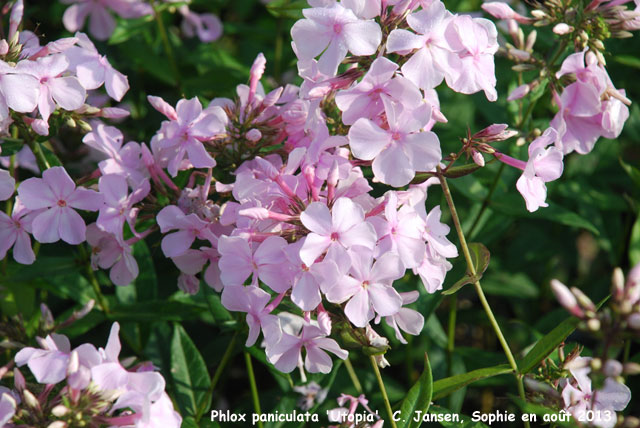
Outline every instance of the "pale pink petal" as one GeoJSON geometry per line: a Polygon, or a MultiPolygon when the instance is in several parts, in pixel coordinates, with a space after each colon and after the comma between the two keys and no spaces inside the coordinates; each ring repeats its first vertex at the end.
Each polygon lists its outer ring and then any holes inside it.
{"type": "Polygon", "coordinates": [[[84,221],[80,215],[74,210],[68,207],[67,207],[60,210],[59,221],[59,231],[60,239],[72,245],[77,245],[85,240],[86,226],[84,221]]]}
{"type": "Polygon", "coordinates": [[[357,327],[365,327],[370,320],[375,316],[369,300],[369,294],[366,290],[362,289],[354,295],[345,306],[344,311],[345,314],[352,323],[357,327]]]}
{"type": "Polygon", "coordinates": [[[29,235],[26,231],[22,231],[17,233],[15,244],[13,251],[13,256],[16,262],[23,264],[28,265],[32,264],[35,260],[35,255],[32,249],[31,244],[31,240],[29,235]]]}
{"type": "Polygon", "coordinates": [[[176,257],[182,255],[188,250],[195,239],[195,237],[189,230],[179,230],[181,231],[174,232],[167,235],[162,239],[161,247],[166,257],[176,257]]]}
{"type": "Polygon", "coordinates": [[[118,71],[110,67],[105,70],[105,78],[104,82],[107,93],[110,97],[117,101],[121,101],[124,96],[129,89],[129,85],[127,77],[118,71]]]}
{"type": "Polygon", "coordinates": [[[355,122],[349,131],[349,145],[354,156],[359,159],[366,160],[372,160],[392,141],[389,133],[381,128],[370,120],[365,118],[361,118],[355,122]]]}
{"type": "Polygon", "coordinates": [[[65,110],[72,111],[81,107],[84,103],[86,96],[86,91],[79,81],[76,77],[61,77],[53,79],[49,83],[49,90],[51,91],[51,95],[58,105],[65,110]]]}
{"type": "Polygon", "coordinates": [[[114,19],[104,7],[97,6],[92,8],[89,18],[89,31],[97,40],[107,40],[111,35],[115,29],[116,23],[114,19]]]}
{"type": "Polygon", "coordinates": [[[37,216],[33,221],[32,226],[32,232],[34,237],[38,242],[45,243],[50,243],[58,241],[60,239],[59,230],[60,218],[62,209],[58,207],[54,207],[45,211],[37,216]]]}
{"type": "Polygon", "coordinates": [[[311,266],[320,255],[330,246],[332,241],[329,236],[310,233],[305,238],[304,243],[300,251],[300,258],[307,266],[311,266]]]}
{"type": "Polygon", "coordinates": [[[73,33],[79,30],[84,26],[87,16],[90,11],[90,3],[80,3],[78,4],[74,4],[65,10],[63,17],[63,23],[65,27],[69,32],[73,33]]]}
{"type": "Polygon", "coordinates": [[[74,208],[89,211],[98,211],[103,206],[104,202],[103,196],[97,192],[81,187],[77,187],[67,199],[68,205],[74,208]]]}
{"type": "Polygon", "coordinates": [[[371,20],[364,21],[360,20],[345,24],[343,32],[346,45],[350,52],[357,56],[365,56],[374,54],[380,44],[382,37],[382,33],[380,27],[375,21],[371,20]]]}
{"type": "Polygon", "coordinates": [[[312,202],[300,216],[301,222],[307,229],[320,235],[329,236],[332,230],[332,218],[329,209],[325,204],[318,202],[312,202]]]}
{"type": "Polygon", "coordinates": [[[375,311],[381,316],[389,316],[398,312],[402,305],[402,298],[393,287],[381,284],[375,283],[368,286],[368,293],[375,311]]]}
{"type": "Polygon", "coordinates": [[[415,177],[415,172],[411,167],[411,161],[403,151],[398,146],[392,146],[382,151],[373,161],[372,167],[375,177],[384,183],[396,187],[401,187],[406,185],[415,177]]]}

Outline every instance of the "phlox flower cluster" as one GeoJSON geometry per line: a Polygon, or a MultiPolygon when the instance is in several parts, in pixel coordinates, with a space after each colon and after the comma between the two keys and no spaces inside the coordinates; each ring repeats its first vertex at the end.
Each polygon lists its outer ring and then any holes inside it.
{"type": "Polygon", "coordinates": [[[48,420],[57,420],[64,425],[65,421],[72,420],[77,424],[81,420],[88,426],[106,425],[114,427],[136,427],[143,428],[160,427],[179,428],[182,420],[165,391],[165,380],[151,364],[143,363],[129,368],[130,363],[120,359],[119,323],[114,323],[105,348],[96,348],[91,344],[84,344],[72,349],[68,337],[53,332],[44,339],[38,338],[40,348],[25,347],[16,354],[15,362],[18,367],[28,367],[36,382],[44,386],[44,392],[35,397],[19,369],[14,369],[15,387],[11,389],[0,387],[0,424],[4,427],[12,427],[11,418],[26,421],[36,418],[31,426],[38,426],[37,415],[43,413],[48,420]]]}
{"type": "MultiPolygon", "coordinates": [[[[63,24],[68,31],[73,32],[82,30],[88,20],[88,32],[97,40],[107,40],[113,34],[117,24],[114,14],[123,19],[131,19],[147,17],[151,18],[156,12],[151,3],[143,0],[60,0],[61,3],[70,5],[65,11],[63,18],[63,24]]],[[[197,35],[200,40],[205,43],[217,40],[222,34],[222,23],[216,15],[209,13],[200,14],[190,10],[188,3],[181,0],[165,0],[155,3],[180,3],[176,9],[183,18],[181,28],[186,37],[193,37],[197,35]]]]}

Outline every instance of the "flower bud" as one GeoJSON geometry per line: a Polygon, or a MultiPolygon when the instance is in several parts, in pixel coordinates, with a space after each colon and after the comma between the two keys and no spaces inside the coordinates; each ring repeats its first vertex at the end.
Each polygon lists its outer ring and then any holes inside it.
{"type": "Polygon", "coordinates": [[[530,92],[530,86],[527,84],[523,84],[514,89],[509,95],[507,99],[507,101],[512,101],[523,98],[525,96],[530,92]]]}
{"type": "Polygon", "coordinates": [[[616,377],[620,375],[623,371],[623,365],[618,360],[608,359],[605,363],[603,367],[603,372],[605,376],[610,377],[616,377]]]}
{"type": "Polygon", "coordinates": [[[471,155],[473,160],[478,166],[483,167],[485,166],[485,161],[481,153],[475,149],[471,149],[471,155]]]}
{"type": "Polygon", "coordinates": [[[640,374],[640,364],[631,362],[630,362],[623,364],[623,368],[622,372],[626,375],[636,375],[640,374]]]}
{"type": "Polygon", "coordinates": [[[9,51],[9,46],[6,40],[2,39],[1,41],[0,39],[0,55],[6,55],[9,51]]]}
{"type": "Polygon", "coordinates": [[[635,330],[640,330],[640,313],[633,313],[627,318],[628,326],[635,330]]]}
{"type": "Polygon", "coordinates": [[[526,61],[530,59],[531,58],[531,54],[530,53],[520,49],[515,49],[513,48],[508,50],[508,53],[515,58],[522,61],[526,61]]]}
{"type": "Polygon", "coordinates": [[[51,410],[51,412],[52,414],[57,417],[62,417],[69,412],[69,409],[65,406],[61,404],[56,406],[51,410]]]}
{"type": "Polygon", "coordinates": [[[26,386],[26,382],[24,377],[20,370],[18,368],[14,368],[13,372],[14,374],[14,385],[15,389],[19,391],[23,390],[26,386]]]}
{"type": "Polygon", "coordinates": [[[584,314],[583,310],[578,306],[577,300],[574,294],[562,283],[556,279],[552,279],[550,284],[552,291],[559,303],[569,311],[573,315],[579,318],[583,318],[584,314]]]}
{"type": "Polygon", "coordinates": [[[257,129],[254,128],[250,130],[245,134],[246,139],[254,143],[259,141],[262,137],[262,133],[257,129]]]}
{"type": "Polygon", "coordinates": [[[579,305],[586,310],[592,311],[595,312],[596,308],[594,304],[589,297],[584,294],[581,290],[575,287],[571,287],[571,291],[576,297],[579,305]]]}
{"type": "Polygon", "coordinates": [[[624,293],[624,275],[622,271],[619,267],[616,267],[613,272],[612,279],[612,294],[617,301],[622,300],[624,293]]]}
{"type": "Polygon", "coordinates": [[[594,371],[600,371],[600,370],[602,367],[602,362],[600,358],[592,358],[590,362],[591,369],[594,371]]]}
{"type": "Polygon", "coordinates": [[[41,320],[43,325],[42,324],[43,329],[47,330],[51,330],[54,326],[55,324],[53,316],[50,310],[47,306],[46,304],[42,303],[40,307],[42,316],[41,320]]]}
{"type": "Polygon", "coordinates": [[[595,332],[600,330],[601,324],[599,319],[595,318],[592,318],[587,321],[587,326],[589,330],[595,332]]]}
{"type": "Polygon", "coordinates": [[[565,35],[570,33],[574,31],[574,27],[571,26],[565,23],[559,23],[553,27],[553,32],[558,35],[565,35]]]}
{"type": "Polygon", "coordinates": [[[533,10],[532,12],[531,10],[531,15],[538,19],[542,19],[546,17],[547,16],[546,12],[545,12],[541,10],[533,10]]]}
{"type": "Polygon", "coordinates": [[[49,428],[67,428],[68,426],[68,424],[66,422],[62,421],[55,421],[53,422],[46,427],[49,428]]]}
{"type": "Polygon", "coordinates": [[[537,38],[537,32],[536,30],[532,30],[527,37],[526,42],[525,48],[528,52],[532,50],[534,45],[537,38]]]}
{"type": "Polygon", "coordinates": [[[29,390],[25,389],[24,391],[23,389],[23,396],[25,404],[29,407],[36,409],[40,409],[40,404],[35,396],[29,390]]]}

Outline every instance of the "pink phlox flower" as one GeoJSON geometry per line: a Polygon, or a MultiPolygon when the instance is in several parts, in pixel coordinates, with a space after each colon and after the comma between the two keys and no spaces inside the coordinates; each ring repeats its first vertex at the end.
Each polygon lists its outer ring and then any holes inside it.
{"type": "MultiPolygon", "coordinates": [[[[13,194],[15,190],[15,180],[7,170],[0,169],[0,202],[9,199],[13,194]]],[[[1,151],[1,145],[0,148],[1,151]]]]}
{"type": "Polygon", "coordinates": [[[168,164],[168,171],[175,178],[186,154],[191,165],[196,168],[211,168],[215,166],[216,162],[207,151],[202,142],[210,140],[225,132],[225,123],[221,121],[221,117],[226,117],[220,107],[203,110],[200,101],[195,97],[189,100],[183,99],[178,102],[175,111],[160,98],[149,96],[149,102],[160,112],[167,115],[170,121],[164,124],[164,136],[157,141],[161,149],[171,149],[173,153],[168,164]]]}
{"type": "Polygon", "coordinates": [[[559,110],[549,125],[558,131],[557,147],[565,154],[575,151],[581,154],[589,153],[600,136],[612,139],[618,137],[626,120],[630,116],[627,104],[631,102],[626,98],[624,90],[616,90],[603,66],[599,65],[594,55],[584,52],[580,52],[567,57],[563,63],[557,77],[569,74],[575,75],[576,81],[565,87],[560,96],[554,92],[554,98],[559,110]]]}
{"type": "Polygon", "coordinates": [[[419,275],[425,288],[428,293],[433,293],[438,290],[442,289],[442,287],[446,274],[452,267],[450,262],[436,251],[432,249],[431,245],[427,245],[427,251],[419,267],[413,269],[413,273],[419,275]]]}
{"type": "Polygon", "coordinates": [[[40,93],[40,83],[34,76],[22,72],[17,66],[28,60],[19,61],[15,68],[5,62],[0,60],[0,120],[5,121],[9,116],[8,108],[20,113],[29,113],[33,111],[38,104],[40,93]]]}
{"type": "Polygon", "coordinates": [[[543,134],[531,143],[528,149],[529,157],[523,173],[516,183],[517,188],[524,198],[526,203],[527,209],[531,212],[535,211],[540,207],[545,207],[549,205],[545,202],[547,193],[545,183],[556,180],[562,175],[563,169],[563,154],[556,146],[548,147],[556,141],[558,136],[556,130],[552,128],[548,128],[543,134]]]}
{"type": "Polygon", "coordinates": [[[19,402],[19,398],[15,397],[11,390],[5,387],[0,387],[0,426],[9,426],[8,424],[12,419],[15,414],[19,402]]]}
{"type": "Polygon", "coordinates": [[[151,6],[139,0],[61,0],[62,3],[71,5],[65,12],[63,16],[63,24],[68,31],[73,32],[80,30],[84,25],[88,16],[89,18],[89,32],[97,39],[102,41],[108,39],[113,32],[116,26],[116,21],[109,12],[111,10],[123,18],[137,18],[152,14],[153,10],[151,6]]]}
{"type": "Polygon", "coordinates": [[[285,251],[287,257],[289,262],[293,268],[291,300],[304,311],[310,311],[316,309],[322,300],[321,291],[325,291],[325,284],[330,283],[331,278],[337,278],[337,275],[331,275],[330,272],[337,272],[337,267],[333,270],[325,266],[325,263],[314,263],[310,267],[305,264],[300,257],[300,250],[305,240],[301,240],[288,246],[285,251]]]}
{"type": "Polygon", "coordinates": [[[378,242],[375,255],[381,255],[387,252],[393,252],[399,255],[405,268],[414,268],[421,264],[426,249],[426,245],[423,236],[425,225],[423,220],[419,215],[412,207],[405,205],[398,210],[398,198],[396,192],[390,191],[387,194],[384,216],[376,216],[369,219],[376,229],[378,237],[378,242]]]}
{"type": "Polygon", "coordinates": [[[627,386],[611,378],[606,378],[602,389],[592,391],[592,382],[588,375],[591,369],[588,365],[588,361],[592,358],[581,357],[577,357],[574,361],[579,364],[582,360],[586,360],[585,367],[569,370],[573,376],[573,381],[567,382],[562,391],[562,395],[565,406],[565,410],[572,414],[575,419],[584,420],[588,411],[593,411],[595,418],[592,423],[596,426],[602,428],[611,428],[615,425],[617,420],[615,412],[624,410],[628,404],[631,398],[631,392],[627,386]],[[606,411],[610,412],[607,419],[606,411]]]}
{"type": "Polygon", "coordinates": [[[85,89],[89,90],[98,88],[104,84],[107,94],[116,101],[120,101],[128,90],[129,85],[127,77],[113,68],[105,56],[102,56],[88,37],[83,33],[76,33],[75,36],[78,40],[77,45],[66,50],[65,53],[70,64],[69,70],[74,72],[80,82],[85,89]]]}
{"type": "MultiPolygon", "coordinates": [[[[182,424],[182,418],[178,412],[174,409],[172,401],[165,391],[163,392],[160,397],[151,404],[148,409],[148,420],[141,419],[136,421],[135,428],[180,428],[182,424]]],[[[119,407],[130,407],[140,412],[143,407],[131,403],[121,402],[119,407]]]]}
{"type": "Polygon", "coordinates": [[[202,247],[198,250],[192,249],[187,250],[184,254],[171,258],[180,271],[188,275],[195,275],[201,272],[204,266],[209,262],[207,269],[205,270],[203,278],[208,285],[218,292],[222,291],[224,286],[221,280],[221,272],[218,264],[220,256],[216,248],[202,247]]]}
{"type": "Polygon", "coordinates": [[[416,34],[404,29],[396,29],[391,32],[387,41],[387,52],[393,52],[402,55],[407,55],[413,52],[412,56],[402,67],[402,74],[420,88],[426,90],[434,88],[443,81],[448,64],[455,55],[449,46],[444,34],[448,24],[454,16],[445,7],[441,1],[435,0],[427,8],[408,15],[406,19],[410,27],[416,34]]]}
{"type": "Polygon", "coordinates": [[[283,332],[281,338],[277,343],[267,347],[267,359],[279,370],[286,373],[293,371],[298,364],[302,362],[302,348],[306,349],[306,355],[304,361],[304,367],[311,373],[330,373],[332,366],[332,361],[330,356],[325,351],[331,352],[341,359],[347,359],[348,352],[339,347],[338,343],[334,340],[327,337],[320,328],[306,323],[303,327],[299,336],[283,332]]]}
{"type": "Polygon", "coordinates": [[[110,279],[116,285],[125,286],[131,283],[139,275],[139,268],[136,260],[133,255],[131,244],[115,234],[102,231],[94,222],[87,227],[87,241],[92,248],[91,263],[94,270],[99,268],[106,269],[111,268],[110,273],[110,279]]]}
{"type": "Polygon", "coordinates": [[[270,313],[279,303],[284,295],[279,296],[270,303],[271,297],[267,292],[256,286],[247,286],[237,285],[235,286],[226,286],[223,290],[221,298],[222,303],[229,311],[243,312],[247,313],[246,317],[246,321],[249,327],[249,334],[245,345],[249,347],[254,345],[262,328],[263,335],[268,344],[273,344],[278,342],[282,334],[279,321],[277,316],[270,313]]]}
{"type": "Polygon", "coordinates": [[[103,195],[105,203],[100,209],[96,224],[103,230],[114,234],[122,238],[124,222],[127,222],[132,232],[137,233],[135,230],[135,223],[137,216],[137,210],[133,206],[141,201],[149,194],[150,188],[149,182],[145,180],[135,189],[130,194],[126,178],[115,174],[108,174],[101,177],[99,181],[99,191],[103,195]]]}
{"type": "Polygon", "coordinates": [[[141,145],[135,142],[129,142],[123,145],[123,136],[121,131],[117,128],[101,124],[97,124],[92,131],[84,136],[83,141],[88,146],[101,152],[107,155],[108,159],[99,162],[99,168],[104,175],[111,174],[116,174],[126,177],[131,187],[139,187],[149,177],[149,173],[141,159],[142,158],[141,145]]]}
{"type": "Polygon", "coordinates": [[[288,244],[284,238],[276,236],[270,236],[253,249],[245,239],[238,237],[221,236],[218,241],[218,250],[221,256],[218,264],[221,272],[221,282],[227,286],[243,285],[247,278],[252,277],[251,281],[252,285],[257,285],[259,279],[275,291],[281,293],[290,288],[290,266],[287,262],[284,252],[288,244]]]}
{"type": "Polygon", "coordinates": [[[203,220],[193,213],[187,215],[175,205],[164,207],[157,215],[156,220],[163,234],[176,229],[177,231],[164,236],[161,245],[164,254],[168,257],[175,257],[184,254],[191,246],[196,239],[205,240],[215,243],[217,238],[210,229],[210,223],[203,220]]]}
{"type": "Polygon", "coordinates": [[[21,61],[15,68],[21,72],[35,77],[39,83],[39,92],[38,109],[44,121],[48,121],[51,114],[58,106],[65,110],[72,111],[81,107],[84,103],[86,96],[86,90],[75,76],[61,76],[69,68],[69,62],[63,54],[56,54],[32,61],[21,61]]]}
{"type": "Polygon", "coordinates": [[[296,48],[296,52],[300,60],[309,60],[321,55],[318,62],[318,67],[321,72],[328,75],[335,75],[339,65],[349,52],[357,56],[374,54],[381,41],[382,33],[379,25],[374,20],[361,20],[350,10],[337,3],[329,7],[312,8],[303,10],[304,19],[297,21],[291,29],[292,38],[296,48]]]}
{"type": "Polygon", "coordinates": [[[389,128],[385,129],[368,119],[364,118],[359,119],[349,130],[349,145],[354,156],[359,159],[366,160],[373,160],[372,167],[376,179],[394,187],[400,187],[409,183],[414,178],[416,171],[431,171],[442,158],[438,137],[432,131],[421,131],[430,119],[432,109],[426,103],[415,109],[410,111],[384,97],[382,97],[389,128]]]}
{"type": "Polygon", "coordinates": [[[372,120],[385,111],[381,96],[383,94],[410,109],[416,108],[422,101],[422,93],[408,80],[401,76],[394,77],[398,65],[383,57],[375,59],[368,72],[360,82],[348,90],[339,91],[335,98],[337,106],[342,112],[342,120],[345,125],[352,125],[358,119],[364,117],[372,120]]]}
{"type": "Polygon", "coordinates": [[[31,178],[22,182],[18,189],[18,195],[27,209],[36,210],[47,208],[35,217],[32,224],[33,234],[36,240],[43,243],[52,243],[61,239],[69,244],[76,245],[85,240],[86,225],[83,219],[74,209],[90,211],[98,211],[103,205],[103,197],[95,191],[76,186],[71,178],[63,167],[53,167],[43,172],[42,178],[31,178]]]}
{"type": "Polygon", "coordinates": [[[209,13],[198,14],[190,10],[187,5],[182,5],[178,10],[183,17],[181,28],[184,34],[188,37],[193,37],[197,35],[201,42],[206,43],[215,41],[221,37],[223,30],[222,24],[220,20],[216,15],[209,13]]]}
{"type": "Polygon", "coordinates": [[[416,336],[420,334],[424,326],[424,317],[418,312],[412,309],[403,306],[413,303],[419,298],[419,291],[410,291],[412,292],[400,293],[403,307],[395,314],[391,316],[385,317],[386,323],[394,329],[396,337],[402,344],[407,344],[407,342],[401,334],[401,330],[409,334],[416,336]]]}
{"type": "Polygon", "coordinates": [[[119,325],[116,321],[112,326],[106,348],[100,348],[101,363],[91,368],[92,381],[100,390],[114,392],[120,395],[114,406],[116,408],[131,407],[136,409],[143,421],[148,421],[151,403],[160,399],[164,393],[165,385],[165,380],[158,372],[144,370],[133,372],[127,371],[121,364],[118,359],[121,348],[119,337],[119,325]],[[133,402],[139,405],[129,406],[128,404],[133,402]]]}
{"type": "Polygon", "coordinates": [[[427,214],[424,236],[430,247],[438,254],[446,258],[451,258],[459,256],[456,246],[447,239],[446,236],[450,231],[449,226],[440,222],[441,214],[441,210],[440,206],[436,206],[427,214]]]}
{"type": "Polygon", "coordinates": [[[39,343],[42,349],[27,347],[20,350],[16,355],[14,359],[18,367],[27,365],[39,383],[46,384],[56,384],[67,378],[74,389],[84,389],[90,382],[89,370],[94,366],[100,363],[100,356],[94,346],[90,344],[83,344],[71,351],[71,346],[69,340],[66,336],[53,333],[44,339],[40,339],[39,343]]]}
{"type": "Polygon", "coordinates": [[[449,62],[445,74],[446,83],[451,89],[464,94],[472,94],[483,90],[488,100],[493,102],[497,99],[494,55],[498,49],[496,26],[489,20],[482,18],[473,18],[467,15],[460,15],[454,17],[449,23],[445,32],[445,36],[450,47],[457,55],[448,58],[449,62]]]}
{"type": "Polygon", "coordinates": [[[350,251],[351,262],[350,275],[341,277],[326,293],[326,297],[330,302],[340,304],[347,302],[344,310],[345,314],[356,327],[365,327],[369,321],[373,319],[376,313],[382,316],[389,316],[398,312],[402,305],[402,298],[391,285],[393,281],[402,277],[405,273],[405,269],[398,255],[390,252],[384,254],[374,262],[372,250],[361,247],[353,247],[350,251]]]}
{"type": "Polygon", "coordinates": [[[35,255],[32,249],[30,236],[32,220],[39,214],[39,211],[31,211],[25,208],[19,198],[16,198],[11,217],[0,211],[0,259],[4,259],[8,250],[13,246],[13,257],[18,263],[30,265],[35,261],[35,255]]]}
{"type": "Polygon", "coordinates": [[[336,200],[331,210],[323,202],[312,202],[300,216],[301,223],[310,231],[300,251],[300,258],[307,266],[311,266],[322,253],[334,246],[340,246],[347,248],[357,245],[373,250],[376,242],[376,235],[373,226],[364,220],[364,210],[350,199],[342,197],[336,200]]]}

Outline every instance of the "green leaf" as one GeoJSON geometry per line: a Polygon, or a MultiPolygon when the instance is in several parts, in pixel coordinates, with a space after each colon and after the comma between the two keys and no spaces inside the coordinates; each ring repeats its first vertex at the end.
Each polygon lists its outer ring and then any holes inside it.
{"type": "Polygon", "coordinates": [[[537,298],[540,293],[539,287],[533,282],[529,276],[523,273],[493,272],[489,275],[485,276],[482,283],[482,288],[486,294],[497,295],[518,298],[537,298]]]}
{"type": "MultiPolygon", "coordinates": [[[[637,187],[640,187],[640,170],[637,168],[624,162],[621,158],[619,161],[621,165],[624,170],[629,176],[637,187]]],[[[4,152],[4,145],[2,146],[3,150],[3,154],[4,152]]]]}
{"type": "Polygon", "coordinates": [[[20,151],[25,145],[23,141],[18,139],[7,138],[3,138],[2,141],[1,148],[2,152],[2,156],[10,156],[20,151]]]}
{"type": "Polygon", "coordinates": [[[151,301],[115,305],[109,315],[109,319],[120,321],[146,321],[153,322],[162,320],[167,321],[183,321],[189,319],[195,319],[199,317],[201,313],[207,310],[206,306],[174,301],[157,300],[151,301]]]}
{"type": "Polygon", "coordinates": [[[147,24],[153,21],[153,15],[149,15],[141,18],[133,19],[118,19],[117,25],[108,41],[108,44],[113,45],[125,42],[132,37],[148,28],[147,24]]]}
{"type": "Polygon", "coordinates": [[[267,5],[267,9],[274,17],[282,18],[299,19],[303,17],[302,10],[309,7],[309,6],[306,0],[276,0],[271,2],[267,5]]]}
{"type": "Polygon", "coordinates": [[[174,324],[173,338],[171,344],[171,373],[175,388],[175,399],[178,405],[181,410],[181,414],[187,416],[193,416],[197,414],[197,410],[202,404],[206,408],[210,407],[210,403],[202,403],[207,397],[207,392],[210,385],[210,377],[203,358],[194,344],[182,326],[174,324]]]}
{"type": "Polygon", "coordinates": [[[543,360],[561,343],[574,331],[580,321],[578,318],[570,317],[562,322],[550,332],[538,341],[536,344],[518,364],[520,373],[525,374],[532,370],[543,360]]]}
{"type": "Polygon", "coordinates": [[[640,69],[640,60],[638,57],[630,55],[618,55],[613,58],[615,62],[617,62],[623,65],[640,69]]]}
{"type": "Polygon", "coordinates": [[[414,420],[414,416],[418,412],[425,414],[428,410],[430,406],[433,392],[433,378],[428,356],[425,352],[425,364],[423,372],[417,382],[412,386],[404,400],[402,402],[401,407],[400,422],[399,426],[406,428],[420,427],[421,423],[414,420]]]}
{"type": "Polygon", "coordinates": [[[511,216],[539,219],[551,221],[569,226],[582,228],[590,231],[599,237],[600,232],[592,223],[575,213],[550,200],[548,207],[542,207],[534,212],[525,211],[523,199],[518,195],[509,194],[501,196],[500,201],[490,201],[490,207],[496,211],[511,216]]]}
{"type": "Polygon", "coordinates": [[[448,289],[441,294],[445,295],[449,295],[456,292],[465,285],[479,281],[489,265],[490,257],[490,252],[482,243],[471,243],[468,245],[472,261],[476,273],[474,275],[467,271],[464,277],[458,281],[448,289]]]}
{"type": "Polygon", "coordinates": [[[157,293],[158,287],[157,278],[153,261],[148,246],[144,240],[139,240],[133,247],[133,254],[139,266],[139,274],[134,282],[138,301],[145,301],[157,299],[157,293]]]}
{"type": "Polygon", "coordinates": [[[506,364],[474,370],[464,374],[456,375],[436,381],[433,385],[433,399],[439,399],[465,386],[477,381],[491,377],[514,372],[513,371],[510,366],[506,364]]]}
{"type": "Polygon", "coordinates": [[[50,167],[57,166],[62,166],[62,163],[55,153],[50,149],[47,147],[42,143],[38,143],[38,145],[50,167]]]}
{"type": "MultiPolygon", "coordinates": [[[[521,374],[526,374],[532,370],[543,360],[574,331],[580,321],[577,317],[569,317],[562,322],[550,332],[539,340],[535,345],[518,364],[519,370],[521,374]]],[[[597,308],[599,308],[607,301],[609,297],[607,297],[598,303],[597,308]]]]}
{"type": "Polygon", "coordinates": [[[540,81],[540,82],[530,93],[528,97],[530,100],[530,102],[535,102],[539,99],[545,94],[547,86],[549,79],[545,78],[540,81]]]}

